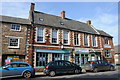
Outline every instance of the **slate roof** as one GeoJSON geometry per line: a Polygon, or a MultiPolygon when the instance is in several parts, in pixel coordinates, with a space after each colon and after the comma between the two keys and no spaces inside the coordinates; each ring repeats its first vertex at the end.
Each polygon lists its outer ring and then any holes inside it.
{"type": "Polygon", "coordinates": [[[113,37],[112,36],[102,30],[97,30],[100,34],[100,35],[109,37],[113,37]]]}
{"type": "Polygon", "coordinates": [[[7,16],[0,15],[0,21],[5,22],[15,23],[24,24],[30,24],[30,21],[27,19],[20,18],[7,16]]]}
{"type": "Polygon", "coordinates": [[[34,24],[42,24],[55,27],[62,28],[66,28],[67,29],[79,31],[88,33],[97,34],[97,32],[89,25],[88,24],[77,21],[70,19],[67,18],[63,19],[59,16],[52,15],[40,12],[36,11],[34,11],[34,24]],[[64,23],[62,26],[60,23],[60,22],[64,23]],[[44,20],[42,21],[38,20],[41,19],[40,18],[44,20]]]}

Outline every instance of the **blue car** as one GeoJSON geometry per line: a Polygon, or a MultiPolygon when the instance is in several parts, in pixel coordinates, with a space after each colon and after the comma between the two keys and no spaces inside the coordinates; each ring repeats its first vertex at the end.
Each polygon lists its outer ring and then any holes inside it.
{"type": "Polygon", "coordinates": [[[29,63],[21,62],[13,62],[11,63],[6,65],[1,68],[0,67],[0,72],[2,72],[2,76],[0,76],[0,78],[4,78],[11,77],[23,76],[25,78],[29,78],[35,76],[35,70],[36,69],[32,68],[32,65],[31,67],[29,63]]]}

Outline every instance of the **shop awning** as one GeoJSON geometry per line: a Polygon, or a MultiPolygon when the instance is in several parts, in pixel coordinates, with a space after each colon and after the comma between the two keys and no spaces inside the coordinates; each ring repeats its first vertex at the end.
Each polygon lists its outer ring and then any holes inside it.
{"type": "Polygon", "coordinates": [[[58,50],[46,49],[37,49],[34,51],[38,52],[51,53],[71,53],[71,51],[67,50],[58,50]]]}

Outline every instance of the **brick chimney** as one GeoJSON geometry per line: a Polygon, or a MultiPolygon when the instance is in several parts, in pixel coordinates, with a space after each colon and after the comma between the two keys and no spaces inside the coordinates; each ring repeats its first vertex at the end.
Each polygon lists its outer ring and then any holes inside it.
{"type": "Polygon", "coordinates": [[[65,19],[65,11],[62,11],[61,14],[61,18],[64,19],[65,19]]]}
{"type": "Polygon", "coordinates": [[[29,15],[29,19],[32,23],[33,21],[33,15],[35,4],[36,3],[31,3],[30,8],[29,15]]]}
{"type": "Polygon", "coordinates": [[[31,3],[30,10],[32,12],[34,12],[35,3],[31,3]]]}
{"type": "Polygon", "coordinates": [[[85,24],[91,25],[91,20],[89,20],[85,22],[87,23],[85,24]]]}

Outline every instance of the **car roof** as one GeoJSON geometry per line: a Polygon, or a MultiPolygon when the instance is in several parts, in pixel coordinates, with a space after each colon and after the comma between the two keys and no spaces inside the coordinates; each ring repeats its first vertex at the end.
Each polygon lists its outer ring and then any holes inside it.
{"type": "Polygon", "coordinates": [[[19,64],[20,63],[24,64],[28,64],[30,63],[22,62],[12,62],[9,64],[18,63],[19,64]]]}

